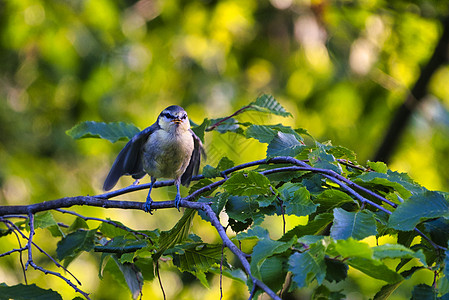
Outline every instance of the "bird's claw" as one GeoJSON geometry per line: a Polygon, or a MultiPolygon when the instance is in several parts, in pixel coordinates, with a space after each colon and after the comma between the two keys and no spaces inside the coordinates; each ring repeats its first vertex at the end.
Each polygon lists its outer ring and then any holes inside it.
{"type": "Polygon", "coordinates": [[[181,197],[178,193],[175,198],[175,205],[178,210],[179,211],[180,211],[179,207],[181,199],[181,197]]]}
{"type": "Polygon", "coordinates": [[[151,214],[152,216],[151,207],[151,206],[153,202],[153,200],[148,196],[144,205],[144,211],[151,214]]]}

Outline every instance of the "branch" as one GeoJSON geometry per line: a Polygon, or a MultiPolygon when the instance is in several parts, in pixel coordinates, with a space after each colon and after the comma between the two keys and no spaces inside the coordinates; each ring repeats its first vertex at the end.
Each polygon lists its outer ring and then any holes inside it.
{"type": "Polygon", "coordinates": [[[442,23],[443,27],[443,32],[434,51],[432,56],[426,66],[422,69],[421,73],[414,86],[402,105],[397,110],[383,140],[374,157],[374,161],[379,161],[388,162],[399,140],[407,125],[412,114],[420,102],[424,101],[427,91],[427,87],[434,73],[444,64],[448,62],[449,42],[449,16],[446,16],[442,23]]]}

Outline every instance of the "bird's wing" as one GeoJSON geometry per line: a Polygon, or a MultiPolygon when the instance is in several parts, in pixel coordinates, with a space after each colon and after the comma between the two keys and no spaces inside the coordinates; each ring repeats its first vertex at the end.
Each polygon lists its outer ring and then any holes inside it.
{"type": "Polygon", "coordinates": [[[132,175],[136,179],[142,178],[146,174],[144,170],[143,171],[141,156],[142,151],[141,151],[144,144],[147,140],[149,136],[155,131],[160,128],[156,121],[152,126],[148,127],[139,133],[134,136],[125,146],[120,152],[112,166],[110,171],[104,183],[103,188],[106,191],[112,189],[116,184],[119,179],[122,175],[132,175]]]}
{"type": "Polygon", "coordinates": [[[199,170],[201,160],[201,156],[206,157],[202,142],[201,141],[199,137],[190,129],[189,130],[190,132],[194,141],[194,149],[191,157],[190,162],[185,171],[181,177],[181,183],[186,186],[188,186],[191,180],[192,176],[197,175],[199,170]]]}

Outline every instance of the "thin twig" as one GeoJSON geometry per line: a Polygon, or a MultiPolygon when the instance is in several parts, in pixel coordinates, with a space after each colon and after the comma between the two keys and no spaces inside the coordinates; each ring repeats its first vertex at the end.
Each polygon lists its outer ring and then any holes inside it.
{"type": "Polygon", "coordinates": [[[245,110],[251,107],[252,106],[251,104],[246,106],[245,106],[235,112],[229,116],[226,117],[219,120],[219,121],[205,129],[206,132],[214,130],[214,129],[222,123],[235,116],[241,113],[245,110]]]}

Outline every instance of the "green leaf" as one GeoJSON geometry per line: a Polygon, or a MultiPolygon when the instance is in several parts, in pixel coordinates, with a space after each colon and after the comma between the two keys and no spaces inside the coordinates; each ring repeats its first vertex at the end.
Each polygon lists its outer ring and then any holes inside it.
{"type": "Polygon", "coordinates": [[[449,221],[445,218],[438,218],[436,219],[427,221],[424,224],[426,231],[430,233],[430,236],[433,241],[438,244],[444,247],[448,247],[449,233],[449,221]]]}
{"type": "Polygon", "coordinates": [[[336,208],[341,206],[346,203],[354,203],[354,199],[344,192],[337,189],[326,189],[321,193],[316,196],[314,200],[315,203],[319,203],[319,211],[329,212],[336,208]]]}
{"type": "Polygon", "coordinates": [[[259,211],[259,207],[258,202],[254,200],[247,196],[230,196],[226,204],[226,212],[230,218],[242,222],[244,222],[249,219],[253,219],[263,218],[264,214],[259,211]]]}
{"type": "Polygon", "coordinates": [[[310,194],[308,190],[304,186],[297,184],[287,183],[279,190],[284,197],[285,212],[287,215],[306,216],[310,214],[315,212],[318,205],[313,203],[310,199],[310,194]]]}
{"type": "Polygon", "coordinates": [[[426,190],[414,182],[410,178],[407,174],[395,172],[388,170],[386,174],[382,173],[374,172],[367,172],[360,175],[355,179],[354,178],[354,183],[357,183],[367,187],[373,187],[380,186],[384,190],[386,186],[396,190],[400,194],[402,198],[407,198],[414,194],[421,194],[426,190]]]}
{"type": "Polygon", "coordinates": [[[282,132],[287,134],[291,134],[295,136],[297,140],[302,141],[303,139],[298,133],[289,126],[285,126],[281,124],[275,125],[252,125],[247,128],[245,134],[247,138],[253,138],[258,140],[262,143],[270,143],[277,134],[277,132],[282,132]]]}
{"type": "Polygon", "coordinates": [[[77,231],[79,229],[89,229],[89,227],[86,221],[83,219],[79,217],[76,217],[74,221],[70,226],[68,229],[69,232],[77,231]]]}
{"type": "Polygon", "coordinates": [[[335,158],[339,159],[343,159],[352,161],[356,160],[357,156],[356,153],[349,149],[341,146],[333,146],[327,150],[327,154],[328,153],[334,156],[335,158]]]}
{"type": "Polygon", "coordinates": [[[426,260],[422,250],[416,252],[402,245],[398,244],[385,244],[379,246],[373,247],[374,253],[373,251],[374,258],[380,259],[389,258],[418,258],[424,265],[426,260]]]}
{"type": "Polygon", "coordinates": [[[282,256],[278,255],[276,256],[268,257],[260,264],[259,269],[261,280],[273,290],[277,291],[281,289],[285,280],[287,273],[287,259],[282,256]]]}
{"type": "Polygon", "coordinates": [[[270,181],[264,176],[258,173],[253,171],[243,172],[234,173],[222,186],[227,192],[233,195],[248,196],[253,195],[270,193],[270,181]]]}
{"type": "Polygon", "coordinates": [[[403,231],[409,231],[414,229],[417,224],[421,221],[428,219],[442,217],[449,217],[449,203],[441,193],[430,191],[425,192],[417,195],[413,195],[403,203],[396,208],[391,215],[389,219],[389,227],[403,231]]]}
{"type": "Polygon", "coordinates": [[[168,231],[162,231],[160,235],[159,242],[158,252],[154,255],[153,259],[156,261],[166,250],[183,241],[188,237],[190,230],[193,218],[197,210],[190,209],[186,209],[182,217],[173,228],[168,231]]]}
{"type": "Polygon", "coordinates": [[[263,262],[269,257],[274,256],[272,255],[283,253],[290,249],[296,241],[295,237],[288,242],[283,242],[271,240],[270,238],[265,238],[260,240],[254,247],[251,257],[251,271],[253,275],[261,279],[260,271],[260,267],[263,262]]]}
{"type": "Polygon", "coordinates": [[[375,162],[367,161],[367,166],[374,171],[379,173],[383,173],[386,174],[388,170],[388,166],[383,162],[375,162]]]}
{"type": "Polygon", "coordinates": [[[226,157],[222,157],[224,158],[221,158],[216,168],[213,167],[209,165],[207,165],[203,168],[203,172],[202,174],[207,178],[213,178],[220,177],[222,176],[222,172],[233,167],[235,163],[226,157]]]}
{"type": "Polygon", "coordinates": [[[262,239],[266,238],[269,239],[269,231],[264,228],[259,226],[255,226],[244,232],[238,233],[235,237],[236,240],[242,241],[248,239],[262,239]]]}
{"type": "Polygon", "coordinates": [[[324,146],[320,145],[320,146],[311,152],[308,156],[311,166],[316,167],[314,168],[327,169],[332,170],[339,174],[343,173],[341,167],[338,163],[333,155],[329,154],[324,150],[324,146]]]}
{"type": "Polygon", "coordinates": [[[282,117],[292,116],[291,113],[287,112],[274,98],[274,97],[270,95],[265,94],[263,95],[258,97],[255,102],[250,103],[250,108],[249,106],[248,110],[252,110],[270,113],[277,115],[284,116],[282,117]]]}
{"type": "Polygon", "coordinates": [[[96,231],[96,229],[88,231],[83,231],[81,230],[73,232],[69,234],[57,243],[57,248],[56,253],[59,261],[64,259],[64,265],[66,266],[83,251],[91,251],[94,247],[94,242],[96,231]]]}
{"type": "Polygon", "coordinates": [[[319,284],[321,284],[325,278],[326,274],[326,265],[324,261],[325,253],[325,249],[323,245],[319,242],[310,246],[309,250],[302,253],[295,253],[289,257],[289,271],[291,271],[293,275],[293,279],[300,289],[310,284],[315,278],[319,284]]]}
{"type": "Polygon", "coordinates": [[[143,284],[143,278],[142,274],[138,268],[134,264],[128,263],[121,263],[114,254],[113,256],[114,260],[123,275],[129,289],[130,289],[133,299],[137,299],[141,293],[143,284]]]}
{"type": "MultiPolygon", "coordinates": [[[[178,248],[171,254],[173,257],[173,264],[182,272],[189,272],[196,276],[206,288],[208,287],[208,283],[204,275],[207,272],[214,266],[220,265],[222,256],[222,245],[220,244],[210,245],[202,243],[193,243],[191,244],[185,244],[178,248]]],[[[224,261],[225,265],[226,261],[224,261]]]]}
{"type": "Polygon", "coordinates": [[[362,242],[350,238],[346,240],[340,240],[336,241],[329,246],[327,250],[329,255],[336,256],[340,256],[344,258],[355,257],[359,257],[368,259],[372,259],[373,255],[373,251],[371,247],[366,243],[362,242]]]}
{"type": "Polygon", "coordinates": [[[285,156],[289,156],[294,157],[300,153],[301,153],[302,149],[306,147],[303,143],[298,140],[295,135],[281,132],[277,132],[276,134],[269,144],[267,148],[267,157],[285,156]]]}
{"type": "MultiPolygon", "coordinates": [[[[199,197],[198,202],[206,203],[210,203],[211,201],[211,207],[215,214],[216,214],[218,218],[221,211],[222,211],[227,202],[229,195],[228,193],[218,193],[213,197],[199,197]]],[[[209,218],[204,211],[200,210],[198,212],[202,219],[209,221],[209,218]]]]}
{"type": "Polygon", "coordinates": [[[338,260],[333,259],[325,258],[326,270],[326,277],[325,277],[327,281],[332,282],[332,281],[339,282],[345,279],[346,279],[349,267],[344,263],[338,260]]]}
{"type": "Polygon", "coordinates": [[[412,295],[411,300],[436,299],[437,299],[438,292],[434,287],[423,284],[419,284],[415,286],[412,292],[412,295]]]}
{"type": "Polygon", "coordinates": [[[46,211],[46,212],[37,213],[35,216],[34,220],[34,224],[35,228],[40,228],[44,229],[46,228],[51,232],[52,236],[56,237],[65,235],[62,231],[55,219],[50,211],[46,211]]]}
{"type": "Polygon", "coordinates": [[[197,126],[192,126],[192,130],[200,139],[204,144],[204,136],[206,128],[209,126],[210,122],[210,120],[206,118],[205,118],[202,123],[201,125],[197,126]]]}
{"type": "Polygon", "coordinates": [[[380,291],[376,293],[373,300],[388,300],[391,295],[403,282],[404,281],[399,281],[399,282],[392,284],[388,284],[382,287],[380,291]]]}
{"type": "MultiPolygon", "coordinates": [[[[226,120],[221,122],[218,126],[216,126],[214,130],[220,133],[232,132],[240,134],[243,134],[243,130],[240,125],[240,124],[237,120],[233,118],[230,118],[226,120]]],[[[211,118],[210,123],[212,126],[217,123],[224,119],[222,118],[218,118],[220,119],[212,119],[211,118]]]]}
{"type": "Polygon", "coordinates": [[[353,212],[348,212],[343,209],[339,208],[334,208],[334,221],[332,226],[330,232],[331,237],[337,240],[341,239],[345,239],[352,238],[359,240],[363,239],[369,236],[376,235],[377,231],[376,222],[373,214],[369,213],[365,211],[353,212]]]}
{"type": "Polygon", "coordinates": [[[385,281],[389,283],[395,283],[399,282],[403,280],[402,276],[396,272],[388,268],[385,264],[378,260],[359,257],[354,257],[349,259],[345,261],[352,267],[360,271],[373,278],[385,281]]]}
{"type": "Polygon", "coordinates": [[[281,237],[280,241],[285,241],[289,240],[294,236],[301,237],[307,235],[321,235],[322,231],[326,229],[333,219],[333,214],[319,214],[311,221],[310,221],[305,225],[297,225],[292,229],[288,231],[285,235],[281,237]]]}
{"type": "Polygon", "coordinates": [[[106,123],[102,122],[89,121],[85,121],[76,125],[69,130],[65,133],[75,139],[90,138],[100,138],[108,140],[113,143],[120,140],[125,141],[129,140],[135,135],[141,131],[132,124],[129,124],[121,122],[106,123]]]}
{"type": "MultiPolygon", "coordinates": [[[[118,236],[125,236],[130,233],[129,232],[123,229],[106,222],[102,222],[100,228],[99,226],[99,230],[105,237],[114,238],[118,236]]],[[[121,222],[117,221],[112,221],[115,223],[119,225],[121,225],[126,228],[121,222]]],[[[107,220],[111,221],[113,220],[108,219],[107,220]]]]}
{"type": "Polygon", "coordinates": [[[48,289],[43,289],[39,287],[34,284],[27,285],[19,284],[12,286],[8,286],[4,284],[0,284],[0,299],[28,300],[62,300],[62,296],[55,291],[48,289]]]}

